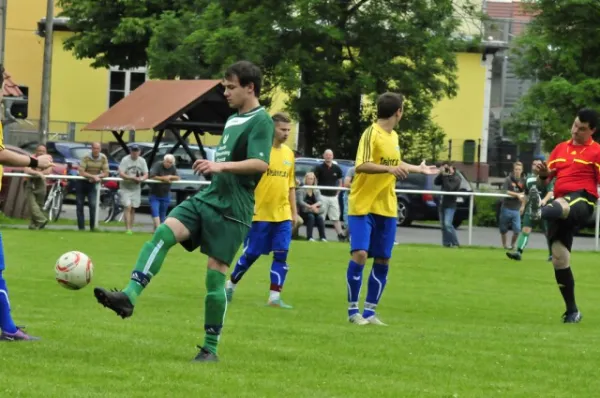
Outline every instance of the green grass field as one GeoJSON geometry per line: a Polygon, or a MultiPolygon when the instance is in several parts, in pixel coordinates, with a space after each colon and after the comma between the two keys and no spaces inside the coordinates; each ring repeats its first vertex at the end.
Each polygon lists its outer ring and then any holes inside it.
{"type": "Polygon", "coordinates": [[[262,258],[244,278],[228,311],[219,352],[221,363],[191,363],[202,337],[205,258],[197,253],[191,254],[178,247],[171,252],[161,272],[144,292],[131,319],[122,320],[96,303],[91,286],[124,287],[140,246],[149,234],[127,236],[118,234],[7,230],[3,232],[7,263],[7,276],[15,320],[33,334],[43,337],[41,342],[7,343],[1,347],[0,397],[444,397],[593,397],[600,389],[597,371],[600,366],[600,271],[597,253],[575,253],[574,266],[579,304],[584,315],[583,323],[568,326],[559,322],[564,308],[544,251],[527,251],[523,263],[509,262],[500,249],[446,249],[430,246],[397,246],[379,314],[390,327],[352,326],[346,320],[346,288],[347,244],[294,242],[289,256],[290,270],[283,297],[296,307],[288,311],[265,307],[269,283],[268,258],[262,258]],[[96,265],[93,284],[77,292],[65,290],[54,281],[54,260],[69,249],[86,252],[96,265]]]}

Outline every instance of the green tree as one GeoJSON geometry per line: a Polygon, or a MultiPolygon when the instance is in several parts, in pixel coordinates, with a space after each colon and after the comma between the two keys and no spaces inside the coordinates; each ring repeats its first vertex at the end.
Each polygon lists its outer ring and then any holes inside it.
{"type": "Polygon", "coordinates": [[[431,121],[430,112],[435,102],[457,94],[456,74],[456,52],[463,41],[455,36],[465,14],[477,15],[469,0],[462,1],[459,14],[452,0],[281,0],[122,0],[114,3],[104,0],[61,0],[65,15],[72,19],[71,26],[78,31],[65,45],[79,57],[95,58],[94,66],[119,65],[123,67],[149,65],[151,77],[161,78],[221,77],[224,66],[239,59],[248,59],[260,65],[265,72],[265,101],[269,98],[276,86],[289,95],[288,110],[300,120],[305,155],[314,155],[327,147],[334,148],[338,157],[353,157],[361,133],[373,119],[363,108],[365,95],[391,90],[401,91],[407,97],[408,105],[399,129],[410,133],[418,141],[439,141],[440,131],[431,121]]]}
{"type": "Polygon", "coordinates": [[[578,109],[586,106],[596,108],[600,107],[600,59],[597,55],[600,48],[600,32],[597,28],[597,22],[600,17],[600,3],[595,0],[565,0],[561,1],[547,0],[528,0],[527,6],[536,16],[530,23],[523,34],[517,38],[511,51],[511,59],[515,66],[517,75],[521,78],[534,80],[534,84],[526,95],[521,98],[505,125],[509,133],[518,142],[526,142],[531,136],[532,132],[539,131],[546,150],[550,150],[558,143],[568,138],[569,128],[578,109]]]}

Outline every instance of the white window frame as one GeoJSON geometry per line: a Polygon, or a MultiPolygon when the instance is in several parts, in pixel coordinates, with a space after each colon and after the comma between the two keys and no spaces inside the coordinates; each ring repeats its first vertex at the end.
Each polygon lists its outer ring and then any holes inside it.
{"type": "Polygon", "coordinates": [[[116,90],[111,90],[111,72],[125,72],[125,78],[124,97],[128,96],[131,92],[131,73],[144,73],[146,82],[149,78],[148,73],[148,67],[141,67],[129,69],[122,69],[116,66],[110,66],[108,73],[108,78],[107,103],[107,109],[110,108],[110,95],[111,91],[118,91],[116,90]]]}

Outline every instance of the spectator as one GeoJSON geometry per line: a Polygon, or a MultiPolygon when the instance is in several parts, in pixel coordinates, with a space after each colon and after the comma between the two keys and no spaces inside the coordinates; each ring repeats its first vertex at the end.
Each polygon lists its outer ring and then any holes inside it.
{"type": "Polygon", "coordinates": [[[503,188],[510,197],[503,199],[500,212],[499,227],[503,247],[507,250],[513,250],[521,229],[521,215],[524,209],[525,199],[524,195],[525,185],[525,181],[522,176],[523,166],[521,162],[515,162],[513,165],[513,173],[506,177],[503,188]],[[511,246],[507,246],[507,233],[510,226],[512,230],[511,246]]]}
{"type": "MultiPolygon", "coordinates": [[[[350,233],[348,222],[348,199],[350,194],[350,190],[344,192],[343,191],[344,205],[344,217],[343,217],[346,229],[346,237],[348,240],[350,233]]],[[[344,187],[350,189],[353,179],[355,175],[355,167],[351,167],[347,172],[344,179],[344,187]]]]}
{"type": "MultiPolygon", "coordinates": [[[[329,148],[323,153],[324,162],[315,167],[314,172],[316,178],[322,186],[341,187],[342,183],[343,173],[341,169],[338,165],[333,163],[334,154],[329,148]]],[[[334,224],[335,230],[340,241],[345,241],[346,238],[341,228],[340,217],[339,190],[324,190],[321,194],[322,202],[322,210],[323,217],[328,217],[334,224]]]]}
{"type": "MultiPolygon", "coordinates": [[[[28,204],[30,209],[31,221],[28,229],[43,229],[49,221],[43,210],[47,190],[46,185],[46,176],[52,173],[52,166],[45,169],[25,167],[24,172],[32,177],[26,177],[25,182],[25,186],[28,204]]],[[[47,154],[46,146],[42,145],[38,145],[35,152],[35,156],[38,157],[47,154]]]]}
{"type": "Polygon", "coordinates": [[[148,169],[145,159],[140,156],[140,149],[137,143],[129,146],[131,152],[122,159],[119,168],[119,174],[123,181],[120,185],[120,190],[121,202],[124,208],[124,214],[126,233],[131,236],[135,212],[135,209],[139,207],[141,203],[141,183],[148,178],[148,169]]]}
{"type": "MultiPolygon", "coordinates": [[[[321,241],[326,242],[324,219],[321,214],[322,204],[322,197],[318,189],[297,189],[297,204],[301,217],[306,225],[307,235],[307,239],[310,241],[316,241],[312,238],[313,228],[316,223],[321,241]]],[[[310,172],[305,175],[303,186],[317,185],[317,180],[314,173],[310,172]]]]}
{"type": "MultiPolygon", "coordinates": [[[[439,216],[442,232],[442,244],[446,247],[459,247],[456,231],[453,225],[453,220],[456,209],[456,204],[457,196],[449,195],[441,195],[439,206],[438,205],[439,216]]],[[[440,185],[443,192],[455,192],[459,190],[461,183],[461,177],[457,175],[453,165],[447,163],[443,163],[440,168],[440,172],[434,181],[434,185],[440,185]]]]}
{"type": "Polygon", "coordinates": [[[87,196],[90,218],[90,230],[95,230],[96,212],[96,194],[98,187],[98,183],[105,177],[109,176],[109,169],[107,157],[101,153],[101,144],[96,142],[92,144],[91,154],[84,156],[81,162],[79,170],[79,175],[86,178],[86,180],[78,180],[76,187],[76,209],[78,226],[79,230],[85,230],[84,205],[87,196]]]}
{"type": "Polygon", "coordinates": [[[171,198],[170,191],[172,181],[176,181],[180,179],[175,162],[175,157],[171,154],[164,155],[163,162],[157,162],[151,169],[149,173],[149,178],[163,182],[149,184],[149,199],[152,218],[153,218],[154,230],[165,221],[171,198]]]}

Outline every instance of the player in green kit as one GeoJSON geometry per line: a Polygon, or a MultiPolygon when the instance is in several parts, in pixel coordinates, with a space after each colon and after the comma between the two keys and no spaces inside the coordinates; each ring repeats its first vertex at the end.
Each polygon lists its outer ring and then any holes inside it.
{"type": "MultiPolygon", "coordinates": [[[[538,184],[537,166],[543,163],[544,158],[540,156],[534,159],[532,166],[532,174],[526,180],[525,194],[529,197],[536,194],[539,199],[540,208],[532,209],[532,204],[529,199],[526,204],[522,219],[522,229],[517,241],[517,250],[514,252],[506,252],[508,258],[519,261],[522,259],[522,253],[527,245],[532,228],[539,223],[545,235],[547,232],[547,226],[545,221],[541,220],[541,208],[553,199],[553,193],[554,181],[551,181],[548,185],[538,184]]],[[[552,253],[548,238],[547,240],[549,255],[549,261],[551,261],[552,253]]]]}
{"type": "Polygon", "coordinates": [[[190,252],[198,249],[208,257],[206,280],[205,314],[205,338],[195,361],[217,361],[217,347],[227,307],[225,285],[228,269],[248,232],[252,221],[254,206],[254,190],[263,173],[267,170],[274,134],[274,124],[270,116],[258,101],[262,80],[260,68],[247,61],[240,61],[230,66],[224,74],[225,95],[231,107],[238,111],[227,120],[215,157],[215,161],[197,160],[192,167],[196,172],[213,175],[210,185],[176,207],[156,230],[151,240],[145,243],[141,250],[129,283],[122,291],[110,291],[100,287],[94,288],[94,294],[99,303],[115,312],[124,319],[131,316],[138,297],[154,276],[159,272],[169,250],[178,243],[190,252]]]}

